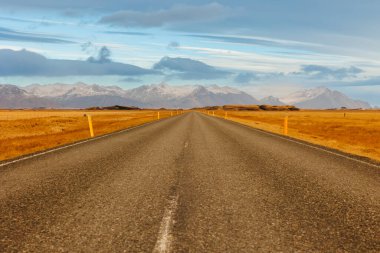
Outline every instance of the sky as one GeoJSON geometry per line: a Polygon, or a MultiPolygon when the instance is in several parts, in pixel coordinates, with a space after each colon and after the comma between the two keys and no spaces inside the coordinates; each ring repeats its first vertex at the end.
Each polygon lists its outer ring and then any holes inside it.
{"type": "Polygon", "coordinates": [[[380,1],[376,0],[264,0],[207,1],[163,0],[69,0],[63,1],[41,0],[0,0],[0,83],[14,84],[23,86],[35,83],[46,84],[59,82],[64,83],[84,82],[89,84],[116,85],[127,89],[147,84],[166,83],[172,85],[190,84],[231,86],[245,91],[257,98],[270,95],[281,97],[300,89],[324,86],[340,91],[354,98],[367,101],[380,107],[380,1]]]}

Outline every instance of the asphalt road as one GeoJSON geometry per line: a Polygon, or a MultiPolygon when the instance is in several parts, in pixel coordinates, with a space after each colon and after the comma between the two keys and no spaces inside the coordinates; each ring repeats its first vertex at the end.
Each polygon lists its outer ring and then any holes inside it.
{"type": "Polygon", "coordinates": [[[245,127],[235,123],[197,113],[188,113],[107,137],[0,167],[0,252],[380,252],[380,167],[372,166],[245,127]]]}

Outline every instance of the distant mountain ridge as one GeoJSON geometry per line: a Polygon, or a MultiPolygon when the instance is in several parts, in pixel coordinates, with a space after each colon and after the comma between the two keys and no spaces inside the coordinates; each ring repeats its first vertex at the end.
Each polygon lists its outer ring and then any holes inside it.
{"type": "Polygon", "coordinates": [[[294,105],[300,108],[311,109],[324,109],[339,108],[343,107],[355,109],[356,108],[361,108],[366,109],[371,108],[370,104],[364,101],[356,100],[350,98],[344,94],[338,91],[331,90],[325,87],[318,87],[313,89],[307,89],[298,91],[280,99],[281,101],[285,103],[294,105]]]}
{"type": "Polygon", "coordinates": [[[88,85],[84,83],[68,84],[55,83],[46,85],[34,84],[24,87],[20,87],[13,85],[0,85],[0,108],[33,108],[40,107],[63,108],[75,108],[104,107],[116,105],[127,106],[133,106],[149,108],[187,108],[211,106],[217,106],[229,104],[241,104],[245,105],[249,104],[286,105],[294,105],[300,108],[313,109],[321,109],[347,107],[348,108],[370,108],[369,104],[362,101],[354,100],[339,92],[330,90],[324,87],[299,91],[281,99],[271,96],[258,100],[246,93],[237,89],[226,86],[211,85],[211,86],[194,85],[172,86],[165,84],[144,85],[133,89],[125,90],[117,86],[88,85]]]}
{"type": "Polygon", "coordinates": [[[0,85],[0,95],[2,91],[10,96],[13,94],[21,94],[16,101],[11,102],[4,98],[4,102],[0,103],[0,107],[7,108],[40,107],[71,108],[103,107],[115,105],[157,108],[163,107],[172,108],[188,108],[213,105],[235,104],[239,103],[250,104],[257,104],[258,100],[246,93],[230,87],[221,87],[216,85],[208,86],[195,85],[177,86],[170,86],[166,84],[149,85],[145,85],[129,90],[125,90],[117,86],[112,86],[90,85],[82,83],[70,84],[63,84],[58,83],[46,85],[34,84],[22,88],[9,84],[7,90],[4,85],[0,85]],[[5,92],[13,87],[14,92],[5,92]],[[22,102],[29,99],[28,103],[22,102]]]}
{"type": "Polygon", "coordinates": [[[59,107],[59,105],[53,101],[49,99],[42,98],[29,93],[23,89],[20,88],[14,85],[6,84],[0,85],[0,108],[26,108],[49,107],[59,107]]]}
{"type": "Polygon", "coordinates": [[[125,90],[117,86],[102,86],[94,84],[93,85],[89,85],[80,82],[75,84],[62,84],[58,83],[46,85],[34,84],[25,87],[24,90],[36,96],[43,97],[66,97],[75,96],[79,97],[90,96],[109,95],[114,96],[122,96],[125,94],[125,90]]]}
{"type": "Polygon", "coordinates": [[[280,99],[273,96],[267,96],[269,97],[264,97],[264,98],[259,100],[261,104],[268,105],[275,105],[277,106],[284,105],[286,104],[281,101],[280,100],[280,99]]]}
{"type": "Polygon", "coordinates": [[[145,85],[134,89],[128,90],[126,96],[135,100],[144,102],[150,106],[169,107],[175,107],[188,108],[215,105],[221,105],[233,103],[255,104],[259,102],[247,93],[228,87],[221,87],[216,85],[208,86],[195,85],[175,86],[171,86],[164,84],[160,84],[158,85],[145,85]]]}

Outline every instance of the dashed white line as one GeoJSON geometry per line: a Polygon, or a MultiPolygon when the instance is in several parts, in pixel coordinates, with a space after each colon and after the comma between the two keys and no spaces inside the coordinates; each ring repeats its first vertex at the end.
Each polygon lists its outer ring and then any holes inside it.
{"type": "Polygon", "coordinates": [[[155,246],[152,252],[155,253],[170,253],[172,250],[172,245],[173,239],[172,230],[174,223],[174,218],[178,204],[178,199],[179,197],[177,193],[169,198],[167,206],[165,210],[163,218],[161,222],[160,228],[155,246]]]}

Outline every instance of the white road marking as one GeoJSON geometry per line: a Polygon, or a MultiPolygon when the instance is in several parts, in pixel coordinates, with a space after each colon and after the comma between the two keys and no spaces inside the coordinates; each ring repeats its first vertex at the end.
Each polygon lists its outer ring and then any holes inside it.
{"type": "Polygon", "coordinates": [[[163,218],[161,222],[160,228],[155,246],[152,252],[155,253],[170,253],[172,249],[172,245],[173,239],[172,230],[174,223],[174,218],[178,204],[178,198],[179,198],[178,194],[175,195],[170,197],[168,201],[168,204],[165,210],[163,218]]]}
{"type": "Polygon", "coordinates": [[[156,123],[160,121],[170,118],[165,118],[163,119],[162,119],[146,123],[119,131],[110,133],[89,139],[88,139],[71,144],[64,146],[56,148],[46,151],[27,156],[15,160],[9,161],[11,162],[0,163],[0,168],[5,166],[29,159],[58,151],[79,145],[89,142],[95,141],[96,140],[101,139],[114,135],[123,133],[134,129],[152,124],[156,123]]]}
{"type": "Polygon", "coordinates": [[[186,140],[184,147],[187,148],[188,146],[188,142],[186,140]]]}
{"type": "Polygon", "coordinates": [[[370,166],[377,168],[380,168],[380,166],[369,162],[364,161],[345,155],[341,154],[325,149],[305,143],[292,139],[280,136],[280,135],[273,134],[264,130],[258,129],[252,126],[246,125],[235,121],[229,120],[225,120],[242,126],[243,126],[252,130],[272,136],[295,143],[305,146],[328,153],[344,158],[357,162],[370,166]]]}

